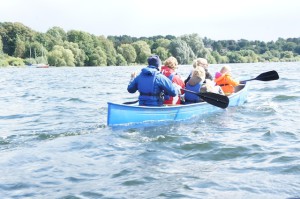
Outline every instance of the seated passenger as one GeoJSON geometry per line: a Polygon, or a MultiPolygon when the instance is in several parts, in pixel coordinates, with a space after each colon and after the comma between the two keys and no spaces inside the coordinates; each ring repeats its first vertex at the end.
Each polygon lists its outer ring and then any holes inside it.
{"type": "MultiPolygon", "coordinates": [[[[203,67],[196,67],[192,72],[191,77],[187,83],[186,85],[186,89],[192,91],[197,92],[195,93],[200,93],[201,87],[205,79],[205,71],[203,67]]],[[[202,101],[200,97],[197,95],[189,92],[185,92],[185,104],[201,102],[202,101]]]]}
{"type": "Polygon", "coordinates": [[[223,95],[225,95],[221,87],[215,84],[216,83],[209,79],[206,79],[204,84],[202,86],[200,92],[209,92],[218,94],[223,95]]]}
{"type": "MultiPolygon", "coordinates": [[[[193,68],[195,69],[199,67],[200,67],[204,68],[205,72],[205,79],[208,79],[213,80],[213,78],[211,74],[209,73],[208,68],[209,64],[208,66],[208,61],[206,59],[202,58],[198,58],[194,60],[193,63],[193,68]]],[[[192,74],[190,73],[186,80],[184,81],[185,83],[186,84],[189,80],[190,79],[192,74]]]]}
{"type": "Polygon", "coordinates": [[[170,96],[170,97],[165,95],[165,99],[164,104],[167,105],[176,105],[181,104],[181,100],[180,96],[184,94],[184,91],[180,89],[186,88],[185,87],[185,85],[183,81],[176,71],[178,68],[178,63],[176,58],[174,57],[170,57],[165,61],[164,66],[161,67],[161,73],[163,74],[170,79],[175,87],[177,88],[179,95],[178,95],[174,97],[170,96]]]}
{"type": "Polygon", "coordinates": [[[218,75],[215,79],[216,85],[219,85],[222,89],[225,95],[227,96],[232,94],[233,92],[234,94],[234,87],[235,87],[239,85],[239,81],[235,80],[231,77],[231,70],[230,66],[223,66],[221,70],[220,69],[220,74],[221,74],[218,78],[218,75]]]}
{"type": "Polygon", "coordinates": [[[137,77],[135,73],[131,73],[131,80],[127,88],[129,93],[134,93],[138,90],[140,92],[139,99],[139,106],[162,106],[164,101],[163,94],[168,95],[174,97],[177,95],[177,91],[170,80],[165,76],[159,72],[159,68],[161,64],[160,58],[156,55],[148,57],[148,66],[142,69],[140,74],[137,77]]]}

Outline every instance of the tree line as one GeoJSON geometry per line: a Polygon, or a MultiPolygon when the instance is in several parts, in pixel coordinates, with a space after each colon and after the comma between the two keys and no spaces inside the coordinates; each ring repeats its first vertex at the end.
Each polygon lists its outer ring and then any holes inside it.
{"type": "Polygon", "coordinates": [[[191,64],[194,59],[198,57],[206,58],[211,64],[220,63],[242,63],[265,62],[281,62],[300,61],[300,38],[289,38],[287,39],[279,38],[275,41],[266,42],[257,40],[253,41],[249,41],[245,39],[236,40],[212,40],[206,37],[202,38],[197,34],[188,34],[177,37],[170,35],[165,36],[141,37],[132,37],[127,35],[117,36],[99,36],[82,31],[76,30],[65,31],[59,27],[52,27],[45,33],[35,31],[21,23],[4,22],[0,22],[0,66],[21,66],[39,63],[46,63],[52,66],[121,66],[142,64],[146,64],[147,57],[152,54],[158,54],[163,61],[169,56],[173,56],[178,59],[179,64],[191,64]]]}

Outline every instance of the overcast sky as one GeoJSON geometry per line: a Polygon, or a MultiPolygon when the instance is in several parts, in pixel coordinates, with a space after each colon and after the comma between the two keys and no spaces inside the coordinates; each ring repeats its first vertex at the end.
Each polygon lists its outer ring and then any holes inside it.
{"type": "Polygon", "coordinates": [[[300,0],[188,0],[77,0],[0,0],[0,22],[20,22],[36,31],[45,32],[53,26],[57,26],[63,28],[66,32],[73,29],[85,31],[93,34],[106,36],[111,35],[115,36],[126,35],[138,37],[144,36],[169,35],[179,36],[185,34],[197,33],[202,37],[207,37],[214,40],[226,40],[230,39],[237,40],[241,39],[271,41],[279,38],[300,37],[300,0]]]}

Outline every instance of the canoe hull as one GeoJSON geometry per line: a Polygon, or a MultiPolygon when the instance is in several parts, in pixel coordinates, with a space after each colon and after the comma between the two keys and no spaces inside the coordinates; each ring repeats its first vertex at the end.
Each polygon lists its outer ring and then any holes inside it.
{"type": "MultiPolygon", "coordinates": [[[[128,125],[149,122],[157,122],[180,121],[190,119],[190,118],[217,111],[222,109],[204,102],[185,105],[172,106],[156,107],[134,106],[130,105],[119,104],[108,102],[108,106],[107,125],[109,126],[128,125]]],[[[246,83],[246,86],[241,86],[237,87],[238,92],[233,94],[229,98],[229,106],[237,106],[241,105],[246,101],[247,97],[247,93],[248,87],[246,83]]]]}

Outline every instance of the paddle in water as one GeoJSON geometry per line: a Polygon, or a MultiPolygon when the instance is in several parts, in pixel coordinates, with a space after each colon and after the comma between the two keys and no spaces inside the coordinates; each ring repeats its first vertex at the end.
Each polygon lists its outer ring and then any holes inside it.
{"type": "Polygon", "coordinates": [[[189,92],[199,96],[202,99],[208,103],[218,107],[223,108],[223,109],[228,107],[229,103],[229,98],[226,96],[214,93],[209,92],[201,93],[199,91],[199,93],[185,89],[181,89],[185,91],[185,92],[189,92]]]}
{"type": "Polygon", "coordinates": [[[240,83],[244,83],[248,81],[256,80],[263,81],[267,81],[278,80],[279,78],[279,77],[278,73],[274,70],[270,71],[262,73],[255,78],[247,80],[240,81],[242,82],[240,83]]]}

